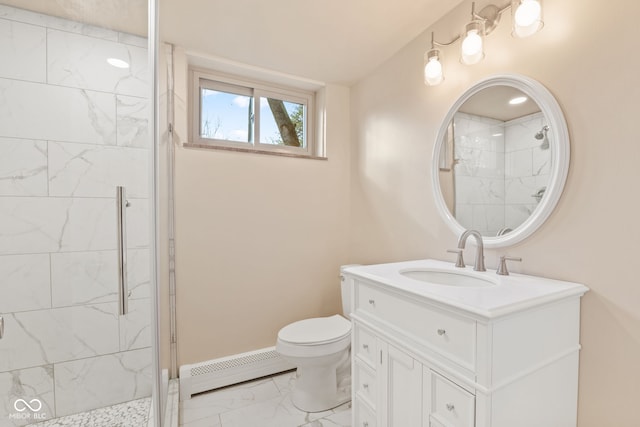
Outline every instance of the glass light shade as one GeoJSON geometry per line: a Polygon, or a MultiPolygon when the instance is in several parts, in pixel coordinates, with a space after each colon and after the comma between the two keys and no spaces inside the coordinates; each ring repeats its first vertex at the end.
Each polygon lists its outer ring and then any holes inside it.
{"type": "Polygon", "coordinates": [[[513,26],[512,33],[514,37],[527,37],[533,35],[543,27],[544,23],[542,19],[542,0],[513,0],[511,5],[513,26]]]}
{"type": "Polygon", "coordinates": [[[484,57],[483,45],[484,29],[484,24],[480,21],[473,21],[466,25],[463,32],[464,36],[461,47],[461,62],[468,65],[475,64],[481,61],[484,57]]]}
{"type": "Polygon", "coordinates": [[[425,55],[424,80],[425,84],[430,86],[434,86],[440,84],[444,80],[442,64],[441,64],[439,56],[439,50],[435,49],[430,49],[425,55]]]}

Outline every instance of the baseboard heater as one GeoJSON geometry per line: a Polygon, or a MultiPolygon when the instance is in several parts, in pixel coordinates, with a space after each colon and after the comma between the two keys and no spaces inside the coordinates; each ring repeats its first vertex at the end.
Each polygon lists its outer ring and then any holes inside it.
{"type": "Polygon", "coordinates": [[[180,370],[180,400],[189,400],[192,395],[239,383],[290,370],[295,369],[295,366],[286,361],[275,351],[275,346],[262,349],[189,365],[181,365],[180,370]]]}

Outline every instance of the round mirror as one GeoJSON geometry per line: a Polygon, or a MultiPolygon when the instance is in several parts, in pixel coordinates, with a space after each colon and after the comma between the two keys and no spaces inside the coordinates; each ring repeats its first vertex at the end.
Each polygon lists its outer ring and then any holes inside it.
{"type": "Polygon", "coordinates": [[[449,226],[458,236],[467,229],[474,229],[482,234],[484,247],[504,247],[522,241],[540,227],[552,212],[561,195],[568,171],[570,147],[567,127],[562,111],[552,94],[537,81],[518,75],[500,75],[488,78],[472,86],[451,107],[438,133],[433,156],[433,188],[438,209],[449,226]]]}

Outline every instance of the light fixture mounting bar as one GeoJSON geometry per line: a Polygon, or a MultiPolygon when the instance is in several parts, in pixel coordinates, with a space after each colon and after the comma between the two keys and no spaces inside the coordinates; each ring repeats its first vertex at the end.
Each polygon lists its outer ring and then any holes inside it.
{"type": "MultiPolygon", "coordinates": [[[[485,25],[485,34],[487,35],[491,33],[499,23],[502,13],[511,7],[511,2],[501,7],[491,4],[484,7],[477,13],[475,11],[475,1],[472,6],[472,18],[484,21],[485,25]]],[[[461,35],[458,35],[449,42],[437,42],[432,38],[432,46],[446,47],[451,45],[461,39],[461,35]]]]}
{"type": "Polygon", "coordinates": [[[512,3],[510,2],[502,7],[490,4],[481,9],[479,13],[474,14],[474,18],[481,19],[485,22],[485,34],[489,34],[493,31],[500,21],[502,13],[511,7],[512,3]]]}
{"type": "Polygon", "coordinates": [[[435,41],[432,37],[432,45],[435,46],[444,47],[449,46],[460,40],[461,36],[459,35],[456,36],[456,37],[449,42],[445,43],[435,41]]]}
{"type": "Polygon", "coordinates": [[[485,24],[485,34],[490,34],[495,28],[498,24],[500,20],[501,14],[501,10],[496,6],[491,4],[484,7],[478,14],[474,14],[474,18],[483,20],[485,24]]]}

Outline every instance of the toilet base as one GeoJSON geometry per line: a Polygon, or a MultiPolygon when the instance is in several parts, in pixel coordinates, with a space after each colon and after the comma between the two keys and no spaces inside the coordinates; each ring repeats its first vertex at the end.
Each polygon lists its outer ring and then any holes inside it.
{"type": "Polygon", "coordinates": [[[350,401],[351,400],[350,361],[348,357],[336,368],[335,364],[327,367],[314,366],[310,367],[298,367],[296,374],[296,381],[291,394],[292,401],[295,407],[305,412],[320,412],[332,409],[350,401]]]}

